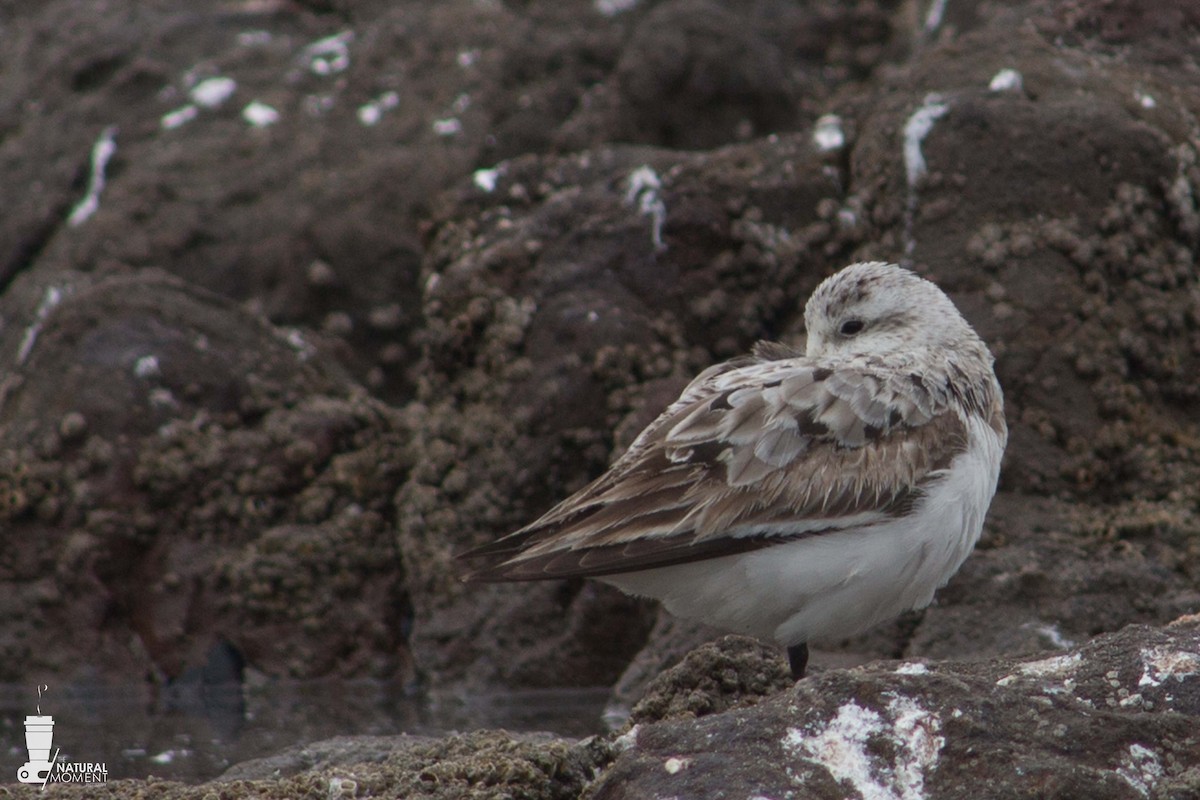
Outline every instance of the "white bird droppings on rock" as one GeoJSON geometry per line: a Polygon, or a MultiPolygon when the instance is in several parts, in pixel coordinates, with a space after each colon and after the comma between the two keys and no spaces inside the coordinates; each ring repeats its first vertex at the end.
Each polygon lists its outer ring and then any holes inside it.
{"type": "Polygon", "coordinates": [[[895,673],[903,675],[923,675],[929,673],[928,667],[923,662],[906,662],[897,667],[895,673]]]}
{"type": "Polygon", "coordinates": [[[619,752],[623,752],[636,746],[640,727],[640,725],[635,724],[630,730],[613,740],[613,744],[619,752]]]}
{"type": "Polygon", "coordinates": [[[925,775],[935,769],[945,740],[940,734],[940,721],[937,715],[925,710],[913,698],[894,696],[886,710],[893,721],[889,724],[878,712],[850,702],[840,707],[835,718],[816,731],[807,732],[798,728],[789,729],[782,743],[787,752],[823,766],[836,781],[848,783],[865,800],[919,800],[924,797],[925,775]],[[888,739],[889,747],[872,746],[871,739],[888,739]]]}
{"type": "Polygon", "coordinates": [[[690,759],[675,757],[671,757],[666,760],[664,764],[664,768],[667,773],[673,775],[678,773],[687,768],[690,764],[690,759]]]}
{"type": "Polygon", "coordinates": [[[482,190],[489,193],[494,192],[500,172],[498,168],[476,170],[473,174],[473,181],[476,186],[482,190]]]}
{"type": "Polygon", "coordinates": [[[302,332],[298,329],[294,328],[290,328],[282,332],[282,338],[294,351],[298,360],[304,362],[316,355],[317,350],[311,343],[306,340],[302,332]]]}
{"type": "Polygon", "coordinates": [[[926,34],[931,33],[939,27],[943,21],[947,0],[932,0],[927,11],[923,25],[923,29],[926,34]]]}
{"type": "Polygon", "coordinates": [[[460,119],[451,117],[453,118],[447,118],[435,120],[432,124],[433,130],[437,135],[447,137],[459,134],[462,130],[462,124],[460,119]]]}
{"type": "Polygon", "coordinates": [[[191,121],[197,117],[199,112],[198,108],[193,104],[190,103],[166,113],[160,119],[160,125],[165,130],[173,130],[191,121]]]}
{"type": "Polygon", "coordinates": [[[132,370],[137,378],[146,378],[161,376],[161,368],[157,357],[153,355],[146,355],[137,359],[132,370]]]}
{"type": "Polygon", "coordinates": [[[1005,68],[1000,70],[994,75],[989,84],[989,90],[993,92],[1004,92],[1006,91],[1017,92],[1021,91],[1023,87],[1023,78],[1020,72],[1014,69],[1009,68],[1005,68]]]}
{"type": "Polygon", "coordinates": [[[1142,745],[1136,743],[1129,746],[1127,755],[1115,772],[1142,796],[1148,797],[1156,784],[1164,775],[1163,765],[1158,755],[1152,750],[1142,745]]]}
{"type": "Polygon", "coordinates": [[[358,108],[357,115],[360,123],[366,126],[372,126],[378,123],[384,112],[399,105],[399,94],[394,91],[386,91],[373,100],[369,101],[358,108]]]}
{"type": "Polygon", "coordinates": [[[224,103],[233,95],[237,88],[237,82],[231,78],[221,76],[217,76],[203,80],[191,88],[189,95],[193,103],[198,106],[211,109],[216,108],[224,103]]]}
{"type": "Polygon", "coordinates": [[[904,223],[905,255],[911,257],[915,249],[914,223],[918,202],[918,185],[927,172],[927,165],[922,149],[922,143],[933,128],[935,122],[947,112],[949,107],[939,94],[931,93],[926,96],[921,106],[912,113],[906,121],[903,130],[903,154],[908,190],[904,223]]]}
{"type": "Polygon", "coordinates": [[[301,58],[307,65],[309,70],[313,73],[320,76],[328,76],[340,73],[346,70],[350,64],[349,44],[354,40],[354,33],[348,30],[337,34],[317,40],[305,47],[301,54],[301,58]]]}
{"type": "Polygon", "coordinates": [[[1018,672],[1024,676],[1036,678],[1059,678],[1071,675],[1082,660],[1081,654],[1076,653],[1053,657],[1025,663],[1018,666],[1018,672]]]}
{"type": "Polygon", "coordinates": [[[242,116],[245,121],[255,128],[264,128],[274,124],[280,119],[280,113],[272,107],[259,101],[252,101],[242,110],[242,116]]]}
{"type": "Polygon", "coordinates": [[[662,234],[667,212],[665,204],[659,195],[662,184],[656,172],[646,164],[631,172],[627,180],[626,204],[637,208],[640,214],[651,218],[652,223],[651,240],[656,251],[662,251],[666,249],[662,234]]]}
{"type": "Polygon", "coordinates": [[[927,135],[932,131],[935,122],[947,112],[948,106],[939,94],[931,93],[926,96],[922,105],[911,114],[904,125],[903,134],[903,152],[908,186],[912,189],[927,172],[927,166],[922,150],[922,144],[927,135]]]}
{"type": "Polygon", "coordinates": [[[1143,673],[1138,682],[1139,687],[1148,686],[1157,687],[1169,678],[1181,681],[1200,674],[1200,654],[1162,647],[1141,650],[1143,673]]]}
{"type": "Polygon", "coordinates": [[[945,738],[940,735],[941,726],[939,716],[923,708],[913,698],[896,695],[889,703],[888,710],[894,721],[894,737],[897,743],[904,746],[908,753],[901,751],[895,760],[896,782],[901,791],[900,797],[907,799],[924,797],[924,776],[927,771],[932,771],[937,765],[940,752],[945,743],[945,738]]]}
{"type": "Polygon", "coordinates": [[[107,126],[93,145],[91,156],[91,170],[88,186],[83,199],[73,208],[68,217],[68,224],[73,227],[80,225],[88,219],[98,210],[100,197],[106,182],[106,167],[116,151],[115,137],[117,132],[117,126],[107,126]]]}
{"type": "Polygon", "coordinates": [[[35,310],[33,323],[26,328],[17,356],[17,364],[24,364],[30,355],[46,319],[53,308],[60,304],[64,297],[64,291],[60,288],[51,286],[46,289],[41,301],[35,310]]]}
{"type": "Polygon", "coordinates": [[[825,114],[818,118],[814,126],[812,137],[815,145],[819,151],[824,152],[839,150],[845,145],[845,138],[841,117],[835,114],[825,114]]]}

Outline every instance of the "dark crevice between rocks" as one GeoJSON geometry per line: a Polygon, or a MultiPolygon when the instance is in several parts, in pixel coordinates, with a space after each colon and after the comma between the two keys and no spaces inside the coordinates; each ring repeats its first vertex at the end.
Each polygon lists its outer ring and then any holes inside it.
{"type": "Polygon", "coordinates": [[[63,227],[72,206],[70,203],[64,203],[52,209],[33,229],[23,233],[6,262],[0,266],[0,295],[7,291],[13,281],[23,272],[35,266],[39,256],[63,227]]]}

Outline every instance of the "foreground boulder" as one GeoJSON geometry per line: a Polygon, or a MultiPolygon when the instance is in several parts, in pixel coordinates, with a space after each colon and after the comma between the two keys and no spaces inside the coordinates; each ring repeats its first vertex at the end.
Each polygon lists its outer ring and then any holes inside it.
{"type": "MultiPolygon", "coordinates": [[[[746,639],[731,636],[692,654],[658,681],[638,712],[640,721],[622,735],[571,741],[551,736],[484,731],[445,737],[343,737],[291,749],[275,757],[235,766],[220,780],[196,786],[161,781],[54,787],[55,796],[177,799],[389,796],[421,800],[528,798],[532,800],[740,797],[895,800],[1022,797],[1119,799],[1196,797],[1200,788],[1200,617],[1192,616],[1160,629],[1134,625],[1057,656],[985,663],[879,662],[847,670],[831,670],[770,692],[769,687],[786,668],[781,656],[746,639]]],[[[16,796],[40,796],[38,787],[19,787],[16,796]]]]}
{"type": "Polygon", "coordinates": [[[591,789],[591,798],[803,796],[813,798],[1087,797],[1096,798],[1189,797],[1200,793],[1200,734],[1194,721],[1200,713],[1200,619],[1193,617],[1160,630],[1135,625],[1060,655],[1020,661],[1000,660],[986,664],[906,662],[877,664],[820,674],[751,707],[695,719],[690,715],[635,727],[619,741],[628,747],[591,789]]]}

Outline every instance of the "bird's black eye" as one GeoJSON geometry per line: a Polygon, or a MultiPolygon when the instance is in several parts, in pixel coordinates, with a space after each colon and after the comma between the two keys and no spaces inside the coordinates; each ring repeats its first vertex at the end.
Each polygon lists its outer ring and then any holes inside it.
{"type": "Polygon", "coordinates": [[[839,329],[840,334],[847,336],[852,336],[862,331],[865,326],[863,321],[855,319],[851,319],[842,323],[839,329]]]}

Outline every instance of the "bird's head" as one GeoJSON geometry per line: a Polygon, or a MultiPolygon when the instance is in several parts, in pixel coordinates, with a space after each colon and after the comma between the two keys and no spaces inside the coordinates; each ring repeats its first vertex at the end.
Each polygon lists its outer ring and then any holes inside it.
{"type": "Polygon", "coordinates": [[[865,262],[851,265],[828,278],[814,291],[805,308],[807,335],[806,355],[811,358],[834,356],[871,355],[884,356],[926,349],[950,348],[981,355],[987,351],[982,341],[950,300],[936,285],[897,265],[880,262],[865,262]]]}

